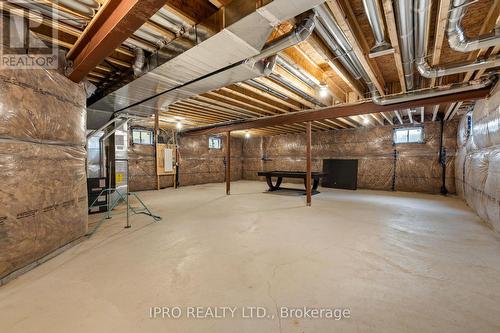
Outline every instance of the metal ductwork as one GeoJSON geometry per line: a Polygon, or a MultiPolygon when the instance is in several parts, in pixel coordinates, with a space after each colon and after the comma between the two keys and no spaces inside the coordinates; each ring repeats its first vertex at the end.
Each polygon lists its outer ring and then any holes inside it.
{"type": "Polygon", "coordinates": [[[405,78],[406,90],[414,90],[414,63],[415,59],[414,46],[414,28],[412,11],[413,4],[413,0],[395,0],[395,10],[399,36],[403,70],[405,78]]]}
{"type": "MultiPolygon", "coordinates": [[[[314,29],[314,12],[304,18],[295,29],[269,44],[257,55],[233,65],[227,67],[209,75],[201,78],[194,81],[158,95],[155,107],[162,109],[167,109],[169,105],[181,100],[227,86],[235,83],[247,81],[259,77],[271,75],[276,62],[277,56],[272,56],[285,49],[295,45],[307,39],[314,29]]],[[[272,77],[289,88],[302,97],[315,104],[319,105],[323,104],[299,89],[295,87],[278,76],[272,77]]],[[[146,114],[142,112],[138,114],[146,114]]]]}
{"type": "Polygon", "coordinates": [[[317,23],[318,27],[317,31],[325,42],[339,58],[341,62],[351,74],[358,80],[362,78],[367,85],[372,96],[378,94],[377,90],[355,53],[353,52],[352,47],[325,4],[322,5],[315,8],[315,10],[318,16],[318,21],[317,23]]]}
{"type": "Polygon", "coordinates": [[[318,34],[329,47],[337,58],[347,71],[351,74],[354,79],[359,80],[361,79],[361,75],[349,58],[348,58],[346,53],[340,48],[335,40],[328,31],[326,27],[324,27],[322,22],[318,19],[316,23],[316,31],[318,34]]]}
{"type": "Polygon", "coordinates": [[[471,81],[464,83],[457,84],[453,84],[448,86],[440,87],[433,88],[425,90],[410,92],[405,94],[393,96],[384,97],[376,96],[371,99],[375,104],[382,105],[388,105],[424,99],[434,97],[469,91],[481,89],[490,86],[493,82],[493,77],[489,77],[484,79],[475,81],[471,81]]]}
{"type": "Polygon", "coordinates": [[[273,61],[258,61],[272,54],[303,40],[312,31],[314,23],[311,17],[298,26],[298,30],[263,48],[276,24],[301,14],[323,2],[323,0],[274,0],[259,8],[257,4],[262,1],[234,0],[223,11],[215,14],[226,16],[221,22],[225,22],[226,26],[217,31],[212,31],[204,38],[198,32],[208,29],[200,24],[186,31],[182,37],[186,41],[193,41],[192,45],[174,40],[158,52],[153,61],[149,61],[150,71],[90,105],[89,110],[100,110],[112,113],[125,109],[133,114],[150,114],[180,99],[219,88],[225,85],[267,74],[274,63],[273,61]]]}
{"type": "Polygon", "coordinates": [[[445,66],[437,67],[432,67],[425,61],[420,62],[420,64],[417,59],[417,68],[419,72],[423,77],[428,78],[434,78],[449,75],[463,73],[483,69],[495,67],[500,66],[500,55],[496,55],[488,58],[479,59],[473,62],[463,62],[444,67],[445,66]]]}
{"type": "Polygon", "coordinates": [[[281,56],[278,56],[276,62],[278,65],[282,67],[287,71],[312,88],[317,88],[320,84],[320,82],[313,77],[311,77],[302,71],[297,67],[293,64],[289,62],[281,56]]]}
{"type": "Polygon", "coordinates": [[[317,105],[321,107],[325,107],[326,105],[314,97],[310,95],[298,88],[279,75],[272,73],[271,72],[270,76],[272,79],[278,82],[282,85],[286,87],[296,94],[300,96],[302,98],[313,104],[317,105]]]}
{"type": "Polygon", "coordinates": [[[463,62],[447,66],[432,67],[428,64],[427,59],[428,39],[430,23],[430,13],[432,4],[432,0],[415,0],[415,16],[416,34],[415,38],[416,56],[416,63],[417,69],[422,76],[426,78],[434,78],[448,75],[462,73],[482,69],[500,66],[500,56],[493,56],[487,59],[481,59],[471,62],[463,62]]]}
{"type": "Polygon", "coordinates": [[[254,88],[258,89],[281,99],[286,100],[288,99],[288,96],[285,95],[270,88],[265,85],[258,82],[252,79],[244,83],[254,88]]]}
{"type": "Polygon", "coordinates": [[[449,44],[452,49],[459,52],[467,52],[490,47],[500,45],[500,29],[496,28],[490,33],[473,38],[468,38],[466,35],[461,23],[462,19],[467,11],[467,6],[476,1],[460,0],[453,0],[449,14],[447,31],[449,44]]]}
{"type": "Polygon", "coordinates": [[[295,29],[290,32],[286,34],[281,36],[266,46],[264,50],[254,57],[248,59],[247,62],[252,63],[259,61],[275,54],[285,49],[298,44],[306,40],[312,33],[315,27],[315,15],[312,11],[295,29]]]}
{"type": "Polygon", "coordinates": [[[57,0],[58,4],[71,10],[82,15],[88,16],[89,17],[93,17],[95,13],[95,9],[99,7],[99,4],[94,1],[88,1],[83,0],[81,1],[61,0],[57,0]],[[90,7],[89,5],[90,2],[90,7]]]}
{"type": "Polygon", "coordinates": [[[384,30],[382,15],[378,0],[363,0],[363,5],[371,28],[375,39],[375,44],[370,51],[369,56],[371,58],[393,53],[394,51],[391,44],[387,42],[384,30]]]}

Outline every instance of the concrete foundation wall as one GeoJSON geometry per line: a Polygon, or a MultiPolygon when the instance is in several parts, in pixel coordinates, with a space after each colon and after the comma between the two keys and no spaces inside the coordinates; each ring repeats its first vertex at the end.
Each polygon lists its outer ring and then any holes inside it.
{"type": "Polygon", "coordinates": [[[54,71],[35,70],[0,70],[0,177],[1,181],[0,198],[0,278],[37,260],[85,234],[87,227],[87,198],[85,160],[86,98],[83,88],[54,71]]]}
{"type": "MultiPolygon", "coordinates": [[[[358,159],[358,187],[369,189],[410,191],[430,193],[439,193],[442,185],[442,167],[439,162],[439,155],[441,128],[439,122],[429,122],[424,124],[425,144],[406,144],[393,146],[393,126],[386,126],[317,132],[313,134],[312,152],[313,156],[313,171],[322,171],[322,159],[358,159]]],[[[286,170],[305,171],[306,165],[306,142],[304,134],[292,134],[269,137],[256,137],[244,141],[243,148],[243,179],[256,180],[258,171],[286,170]]],[[[456,146],[456,134],[457,122],[445,123],[444,130],[444,145],[447,154],[446,165],[446,186],[450,193],[455,193],[454,174],[454,162],[456,146]]]]}

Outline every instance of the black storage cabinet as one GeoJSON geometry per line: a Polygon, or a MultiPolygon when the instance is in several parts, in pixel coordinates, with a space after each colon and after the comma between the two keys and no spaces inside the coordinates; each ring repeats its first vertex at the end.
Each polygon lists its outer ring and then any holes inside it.
{"type": "Polygon", "coordinates": [[[327,176],[323,178],[322,185],[323,187],[332,188],[356,190],[357,188],[358,160],[346,159],[324,159],[323,162],[323,172],[327,173],[327,176]]]}

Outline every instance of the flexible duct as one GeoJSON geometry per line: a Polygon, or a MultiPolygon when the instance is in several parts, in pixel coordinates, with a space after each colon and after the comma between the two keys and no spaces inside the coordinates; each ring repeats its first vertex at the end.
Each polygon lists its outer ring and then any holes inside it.
{"type": "Polygon", "coordinates": [[[140,48],[135,48],[134,50],[135,56],[135,60],[133,66],[134,76],[137,77],[143,74],[144,72],[144,67],[146,62],[144,50],[140,48]]]}
{"type": "Polygon", "coordinates": [[[167,18],[162,15],[159,12],[154,15],[151,18],[152,21],[163,26],[169,30],[174,32],[177,36],[182,34],[184,31],[184,27],[175,23],[174,23],[167,18]]]}
{"type": "Polygon", "coordinates": [[[405,80],[407,90],[414,90],[414,63],[415,59],[414,48],[414,35],[413,28],[414,30],[412,11],[412,1],[404,0],[396,0],[395,5],[396,19],[398,24],[400,45],[403,69],[405,80]]]}
{"type": "Polygon", "coordinates": [[[481,59],[471,62],[463,62],[444,67],[431,67],[426,60],[428,45],[428,38],[430,23],[430,13],[432,4],[432,0],[415,0],[415,16],[416,34],[415,38],[416,54],[416,63],[417,69],[422,76],[426,78],[434,78],[448,75],[462,73],[482,69],[500,66],[500,56],[493,56],[487,59],[481,59]]]}
{"type": "Polygon", "coordinates": [[[467,37],[461,23],[461,21],[464,16],[467,9],[468,1],[466,0],[453,0],[449,15],[447,31],[449,45],[453,50],[461,52],[469,52],[471,51],[495,46],[500,44],[500,30],[496,29],[491,33],[472,38],[467,37]]]}
{"type": "Polygon", "coordinates": [[[383,55],[388,53],[393,50],[391,44],[387,42],[384,31],[382,16],[378,0],[363,0],[363,5],[371,28],[375,39],[375,43],[374,47],[370,51],[370,56],[373,57],[383,55]]]}
{"type": "Polygon", "coordinates": [[[375,104],[382,105],[388,105],[407,102],[412,101],[434,97],[469,91],[481,89],[487,87],[491,85],[493,81],[493,77],[489,77],[484,79],[476,81],[470,81],[465,83],[455,84],[449,86],[432,88],[427,90],[417,91],[395,96],[384,97],[376,96],[373,97],[372,100],[375,104]]]}
{"type": "Polygon", "coordinates": [[[133,48],[138,47],[143,49],[152,53],[156,51],[156,48],[152,47],[148,44],[140,41],[133,38],[127,38],[124,42],[123,44],[133,49],[133,48]]]}

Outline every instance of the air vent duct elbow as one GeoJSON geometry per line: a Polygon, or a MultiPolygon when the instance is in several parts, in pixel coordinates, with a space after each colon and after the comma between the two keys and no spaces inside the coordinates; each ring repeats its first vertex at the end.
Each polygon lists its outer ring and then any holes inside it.
{"type": "Polygon", "coordinates": [[[468,52],[484,48],[500,45],[500,29],[496,28],[490,33],[473,38],[468,38],[466,35],[461,23],[462,19],[465,15],[468,5],[473,3],[467,0],[453,0],[451,9],[449,15],[447,31],[449,44],[452,49],[459,52],[468,52]]]}

